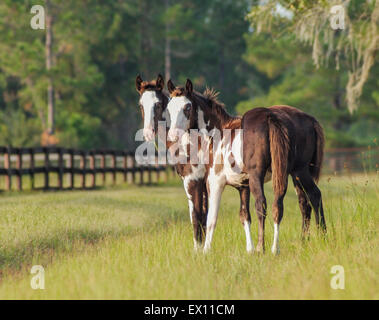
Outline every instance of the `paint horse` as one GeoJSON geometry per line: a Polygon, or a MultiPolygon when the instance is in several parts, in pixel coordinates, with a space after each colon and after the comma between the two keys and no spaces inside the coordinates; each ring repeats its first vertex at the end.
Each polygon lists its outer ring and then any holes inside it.
{"type": "MultiPolygon", "coordinates": [[[[184,187],[188,200],[190,219],[193,226],[194,238],[194,245],[195,249],[199,248],[202,244],[206,227],[206,221],[208,201],[207,192],[205,185],[205,168],[203,165],[193,166],[187,160],[186,163],[177,163],[175,166],[177,172],[183,181],[184,187]]],[[[162,76],[158,75],[157,79],[152,81],[143,81],[141,77],[137,75],[136,82],[136,89],[140,95],[139,104],[144,124],[143,133],[145,141],[154,141],[158,131],[158,121],[170,121],[167,113],[168,95],[164,91],[164,80],[162,76]]],[[[167,148],[171,147],[171,142],[166,140],[166,132],[164,132],[164,137],[157,137],[166,141],[167,148]]]]}
{"type": "MultiPolygon", "coordinates": [[[[170,128],[168,134],[172,140],[178,130],[198,129],[208,131],[216,129],[221,133],[221,139],[215,146],[211,138],[208,146],[210,155],[209,165],[206,165],[206,183],[209,199],[209,204],[204,252],[209,251],[217,220],[221,196],[225,186],[230,185],[243,190],[250,190],[255,199],[255,208],[259,223],[257,252],[264,252],[265,248],[264,239],[264,230],[267,207],[263,184],[272,178],[275,198],[272,208],[274,224],[274,238],[272,248],[274,254],[279,253],[279,226],[283,216],[283,200],[286,193],[288,181],[288,175],[291,175],[298,196],[299,204],[303,219],[303,235],[308,234],[312,207],[314,210],[316,223],[319,227],[319,214],[321,218],[321,227],[326,232],[326,227],[322,203],[321,193],[316,183],[319,179],[323,157],[324,139],[323,131],[317,120],[311,116],[295,108],[287,106],[273,106],[269,108],[255,108],[245,113],[242,118],[232,116],[227,113],[223,104],[217,100],[217,93],[211,90],[207,90],[202,94],[195,92],[191,81],[187,80],[186,87],[175,87],[171,80],[167,83],[171,98],[167,107],[171,120],[170,128]],[[231,130],[231,134],[223,134],[225,128],[231,130]]],[[[246,208],[242,208],[246,213],[241,218],[246,234],[248,251],[254,250],[250,235],[250,217],[247,200],[246,208]]],[[[250,196],[243,194],[246,199],[250,196]]]]}
{"type": "MultiPolygon", "coordinates": [[[[170,115],[171,125],[168,134],[168,140],[176,140],[183,132],[193,129],[212,131],[212,129],[227,129],[231,130],[231,135],[235,135],[235,129],[241,128],[241,118],[229,116],[221,105],[216,100],[217,95],[214,91],[208,90],[202,95],[193,91],[192,84],[189,80],[185,88],[181,87],[175,87],[171,80],[167,83],[171,98],[167,108],[170,115]],[[215,102],[215,114],[208,113],[208,104],[215,102]]],[[[246,240],[246,249],[249,253],[253,251],[253,244],[250,231],[251,219],[249,204],[250,200],[250,194],[247,174],[233,174],[234,170],[230,166],[227,168],[218,163],[213,165],[217,158],[219,161],[221,157],[228,158],[228,155],[224,155],[220,152],[221,144],[219,140],[218,150],[214,155],[213,151],[214,139],[210,136],[202,140],[207,143],[205,147],[209,151],[209,162],[204,161],[206,172],[206,184],[209,197],[208,200],[209,206],[206,230],[206,238],[204,248],[204,252],[209,250],[216,223],[219,204],[223,187],[228,183],[238,190],[240,195],[240,209],[239,216],[245,232],[246,240]],[[217,185],[212,177],[214,171],[218,173],[224,169],[232,174],[225,176],[222,184],[217,185]]],[[[232,144],[238,149],[242,145],[232,144]]],[[[234,140],[238,139],[242,142],[241,136],[238,138],[234,137],[234,140]]],[[[199,151],[203,151],[204,147],[200,147],[199,151]]],[[[237,159],[237,162],[242,162],[242,159],[237,159]]],[[[200,161],[205,159],[199,156],[200,161]]],[[[221,142],[225,145],[225,140],[221,142]]],[[[240,154],[238,151],[234,154],[240,154]]]]}

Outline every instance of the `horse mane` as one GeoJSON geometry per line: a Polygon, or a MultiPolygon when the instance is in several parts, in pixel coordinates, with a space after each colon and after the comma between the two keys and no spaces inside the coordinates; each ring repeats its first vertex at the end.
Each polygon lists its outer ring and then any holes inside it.
{"type": "Polygon", "coordinates": [[[224,109],[225,109],[225,105],[219,101],[218,102],[218,98],[220,93],[213,88],[206,87],[206,88],[203,93],[203,96],[207,99],[211,101],[215,104],[218,105],[224,109]]]}
{"type": "Polygon", "coordinates": [[[192,95],[196,97],[196,100],[201,108],[206,112],[207,111],[212,114],[216,116],[217,119],[219,119],[221,124],[225,126],[225,125],[229,125],[233,123],[237,120],[240,120],[240,117],[236,117],[231,115],[227,112],[224,104],[218,100],[219,92],[212,88],[207,87],[202,94],[198,92],[194,91],[192,95]]]}

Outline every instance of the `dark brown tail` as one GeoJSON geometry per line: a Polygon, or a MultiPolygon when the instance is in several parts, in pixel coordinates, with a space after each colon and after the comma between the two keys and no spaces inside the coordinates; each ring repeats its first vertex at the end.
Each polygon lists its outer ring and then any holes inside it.
{"type": "Polygon", "coordinates": [[[271,155],[271,164],[272,174],[273,188],[275,193],[282,193],[285,191],[287,184],[289,153],[290,149],[289,138],[287,128],[278,120],[276,116],[270,115],[268,122],[269,126],[270,151],[271,155]]]}
{"type": "Polygon", "coordinates": [[[315,181],[316,182],[318,182],[321,172],[324,154],[324,148],[325,140],[323,130],[320,124],[316,121],[314,123],[314,127],[316,135],[316,149],[313,156],[312,161],[310,168],[310,171],[311,175],[315,181]]]}

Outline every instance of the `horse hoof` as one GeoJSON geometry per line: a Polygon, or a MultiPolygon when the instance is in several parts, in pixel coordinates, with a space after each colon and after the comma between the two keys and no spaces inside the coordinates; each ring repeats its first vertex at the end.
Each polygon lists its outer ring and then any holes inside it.
{"type": "Polygon", "coordinates": [[[203,249],[203,253],[204,255],[209,254],[210,250],[210,247],[204,247],[203,249]]]}
{"type": "Polygon", "coordinates": [[[257,246],[256,250],[254,251],[258,254],[264,254],[265,253],[265,249],[262,247],[257,246]]]}

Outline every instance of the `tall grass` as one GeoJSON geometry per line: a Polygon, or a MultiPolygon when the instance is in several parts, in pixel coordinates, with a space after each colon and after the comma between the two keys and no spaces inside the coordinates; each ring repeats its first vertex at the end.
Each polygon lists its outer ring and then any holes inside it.
{"type": "MultiPolygon", "coordinates": [[[[150,187],[129,187],[86,192],[12,194],[0,196],[0,265],[1,273],[0,298],[5,299],[286,299],[378,299],[379,241],[378,235],[379,219],[379,178],[376,174],[345,177],[324,177],[321,182],[328,232],[325,238],[317,232],[312,218],[311,233],[309,240],[301,240],[301,216],[294,191],[290,187],[286,196],[284,217],[281,225],[280,240],[281,252],[279,256],[273,256],[269,251],[263,255],[245,253],[244,233],[238,217],[239,201],[238,192],[229,187],[224,193],[211,253],[205,256],[193,251],[192,234],[184,192],[180,185],[150,187]],[[30,267],[36,263],[45,267],[45,290],[32,290],[30,284],[30,267]],[[335,265],[342,265],[345,271],[345,290],[335,290],[330,287],[331,269],[335,265]]],[[[266,248],[270,247],[273,235],[273,226],[270,213],[266,222],[266,248]]],[[[255,244],[257,239],[257,220],[253,211],[252,233],[255,244]]],[[[269,205],[272,201],[271,184],[265,186],[269,205]]]]}

